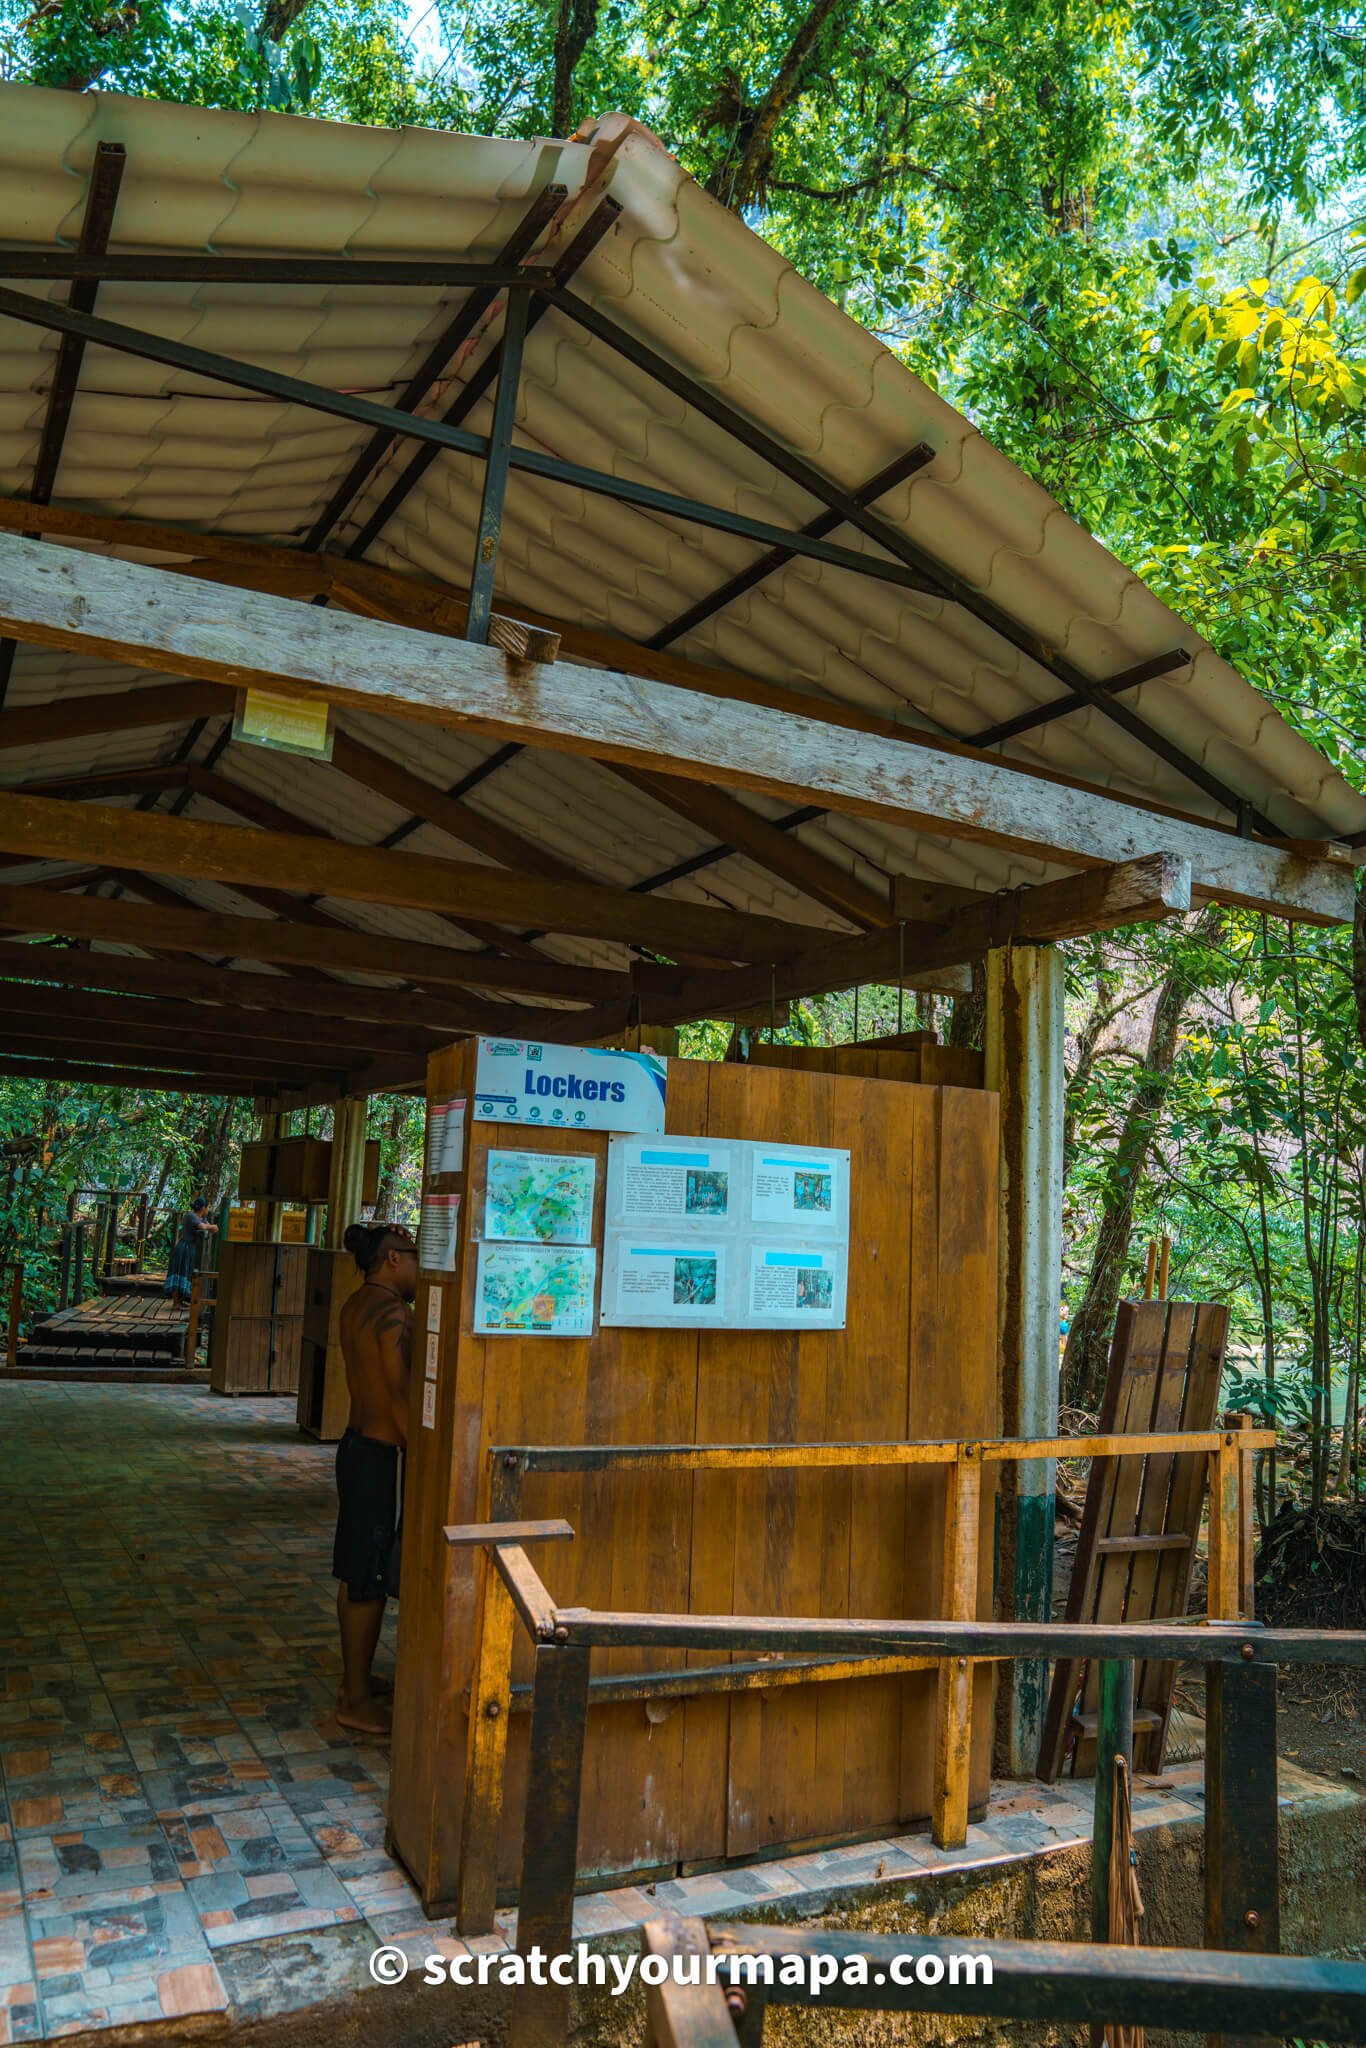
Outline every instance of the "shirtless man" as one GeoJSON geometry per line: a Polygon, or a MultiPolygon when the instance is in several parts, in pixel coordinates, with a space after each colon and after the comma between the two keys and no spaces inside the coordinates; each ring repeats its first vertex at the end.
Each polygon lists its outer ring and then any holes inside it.
{"type": "Polygon", "coordinates": [[[391,1555],[400,1518],[399,1464],[407,1439],[412,1316],[418,1273],[417,1247],[402,1226],[356,1224],[346,1230],[344,1242],[366,1279],[341,1310],[340,1334],[351,1401],[349,1425],[339,1445],[336,1463],[339,1509],[333,1555],[333,1576],[339,1581],[337,1605],[344,1677],[336,1716],[343,1727],[375,1738],[389,1735],[390,1719],[371,1669],[384,1615],[391,1555]]]}

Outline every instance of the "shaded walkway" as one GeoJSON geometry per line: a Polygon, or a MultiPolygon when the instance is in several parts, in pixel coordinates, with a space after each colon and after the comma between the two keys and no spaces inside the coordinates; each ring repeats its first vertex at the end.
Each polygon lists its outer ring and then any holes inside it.
{"type": "MultiPolygon", "coordinates": [[[[350,1742],[332,1716],[337,1675],[330,1556],[333,1451],[298,1436],[288,1404],[266,1398],[222,1399],[203,1389],[0,1382],[0,1966],[0,2044],[215,2012],[231,2023],[369,1996],[387,2023],[400,2017],[394,1994],[371,1986],[367,1960],[380,1942],[399,1944],[411,1959],[465,1949],[448,1922],[429,1923],[408,1880],[383,1850],[388,1752],[350,1742]]],[[[664,1908],[733,1920],[757,1911],[796,1922],[827,1909],[882,1911],[914,1881],[1033,1859],[1090,1839],[1089,1783],[997,1785],[987,1817],[959,1851],[940,1852],[923,1833],[584,1897],[576,1903],[575,1935],[633,1947],[638,1925],[664,1908]]],[[[1138,1829],[1201,1821],[1201,1766],[1193,1763],[1135,1785],[1138,1829]]],[[[1281,1762],[1282,1803],[1334,1812],[1350,1796],[1281,1762]]],[[[515,1917],[500,1911],[497,1932],[469,1946],[501,1948],[515,1917]]],[[[380,1661],[392,1659],[393,1616],[380,1661]]]]}

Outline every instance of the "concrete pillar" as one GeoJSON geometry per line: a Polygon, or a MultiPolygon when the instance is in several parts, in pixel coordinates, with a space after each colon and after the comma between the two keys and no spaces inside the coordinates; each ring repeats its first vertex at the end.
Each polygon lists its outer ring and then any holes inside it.
{"type": "MultiPolygon", "coordinates": [[[[1059,1384],[1059,1308],[1061,1297],[1062,1141],[1065,1085],[1063,957],[1056,948],[1023,946],[992,950],[987,956],[986,1083],[1001,1097],[1000,1351],[1002,1433],[1009,1437],[1044,1437],[1056,1434],[1059,1384]]],[[[1000,1614],[1007,1619],[1046,1620],[1051,1610],[1055,1473],[1051,1459],[1002,1465],[997,1583],[1000,1614]]],[[[995,1767],[1000,1776],[1034,1775],[1048,1685],[1046,1664],[1018,1663],[1002,1666],[995,1767]]]]}

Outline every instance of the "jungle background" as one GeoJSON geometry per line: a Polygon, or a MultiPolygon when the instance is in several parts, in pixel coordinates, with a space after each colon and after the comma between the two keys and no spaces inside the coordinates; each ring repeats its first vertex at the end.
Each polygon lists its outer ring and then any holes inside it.
{"type": "MultiPolygon", "coordinates": [[[[0,74],[71,90],[88,87],[312,117],[526,135],[570,133],[578,121],[620,107],[650,125],[699,180],[895,350],[1161,593],[1363,788],[1366,696],[1366,411],[1366,28],[1346,0],[793,0],[218,0],[0,0],[0,74]]],[[[1301,1450],[1281,1471],[1309,1508],[1362,1493],[1362,1353],[1366,1330],[1366,924],[1325,933],[1233,911],[1207,911],[1180,924],[1070,946],[1063,1401],[1083,1413],[1096,1410],[1116,1300],[1140,1287],[1148,1238],[1172,1237],[1172,1292],[1233,1303],[1236,1400],[1282,1419],[1301,1450]]],[[[11,1079],[0,1083],[0,1137],[6,1142],[0,1257],[26,1256],[37,1303],[51,1276],[51,1225],[74,1185],[151,1188],[163,1228],[196,1191],[216,1200],[231,1189],[248,1106],[11,1079]]],[[[416,1210],[420,1109],[377,1099],[371,1129],[385,1144],[380,1209],[411,1220],[416,1210]]],[[[800,1009],[787,1032],[818,1041],[854,1035],[853,993],[800,1009]]],[[[919,1003],[915,1019],[966,1043],[981,1031],[979,1003],[919,1003]]],[[[862,1035],[909,1021],[893,990],[860,992],[862,1035]]],[[[729,1027],[694,1031],[686,1049],[722,1056],[729,1027]]]]}

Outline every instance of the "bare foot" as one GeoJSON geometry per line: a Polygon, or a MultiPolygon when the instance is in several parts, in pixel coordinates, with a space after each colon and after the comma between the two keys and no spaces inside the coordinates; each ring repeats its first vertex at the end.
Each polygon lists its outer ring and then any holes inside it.
{"type": "Polygon", "coordinates": [[[392,1733],[390,1716],[377,1701],[364,1700],[353,1705],[341,1704],[337,1710],[336,1719],[341,1727],[351,1732],[381,1740],[388,1739],[392,1733]]]}
{"type": "MultiPolygon", "coordinates": [[[[387,1677],[372,1676],[369,1682],[369,1691],[367,1698],[375,1700],[391,1697],[394,1690],[393,1681],[387,1677]]],[[[346,1708],[345,1686],[339,1686],[337,1694],[337,1704],[339,1712],[346,1708]]]]}

